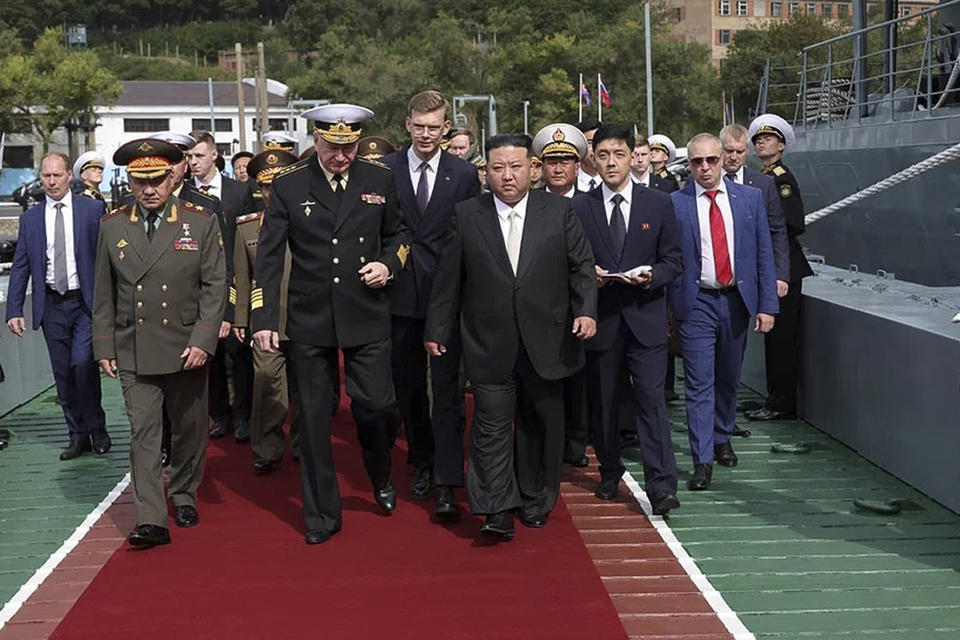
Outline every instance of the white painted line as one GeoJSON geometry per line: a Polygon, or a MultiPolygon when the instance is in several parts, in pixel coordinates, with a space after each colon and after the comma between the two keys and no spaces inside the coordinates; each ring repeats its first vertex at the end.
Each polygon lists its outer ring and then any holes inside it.
{"type": "Polygon", "coordinates": [[[633,476],[627,470],[623,478],[625,483],[660,536],[724,625],[736,640],[755,640],[755,636],[746,627],[725,601],[720,593],[714,588],[676,537],[663,517],[652,514],[652,507],[645,493],[633,476]]]}
{"type": "Polygon", "coordinates": [[[67,539],[43,564],[6,604],[0,612],[0,629],[2,629],[30,597],[53,571],[79,543],[105,512],[117,499],[130,483],[130,475],[128,472],[107,495],[85,518],[82,522],[67,539]]]}

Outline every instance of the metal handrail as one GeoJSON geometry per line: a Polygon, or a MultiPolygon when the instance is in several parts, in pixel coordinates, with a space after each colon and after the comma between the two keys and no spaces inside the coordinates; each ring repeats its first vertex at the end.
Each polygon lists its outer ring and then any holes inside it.
{"type": "Polygon", "coordinates": [[[960,4],[960,0],[951,0],[923,10],[916,13],[903,16],[894,19],[868,26],[858,30],[849,32],[808,46],[802,49],[801,54],[823,46],[835,43],[848,38],[852,38],[862,34],[902,22],[911,21],[921,17],[926,16],[945,8],[960,4]]]}

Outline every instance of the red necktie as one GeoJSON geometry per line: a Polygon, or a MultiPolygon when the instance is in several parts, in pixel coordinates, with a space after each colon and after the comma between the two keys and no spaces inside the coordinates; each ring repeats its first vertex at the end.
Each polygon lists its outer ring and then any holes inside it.
{"type": "Polygon", "coordinates": [[[710,210],[710,221],[711,235],[717,279],[722,286],[730,286],[733,282],[733,276],[728,247],[725,228],[720,208],[716,200],[719,190],[710,190],[703,193],[711,199],[710,210]]]}

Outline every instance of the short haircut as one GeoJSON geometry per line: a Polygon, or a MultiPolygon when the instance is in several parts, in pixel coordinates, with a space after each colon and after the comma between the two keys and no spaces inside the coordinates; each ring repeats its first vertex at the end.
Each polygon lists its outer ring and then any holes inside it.
{"type": "Polygon", "coordinates": [[[635,137],[634,149],[645,146],[649,148],[649,142],[646,136],[642,134],[637,134],[635,137]]]}
{"type": "Polygon", "coordinates": [[[454,130],[449,134],[451,139],[456,136],[463,135],[467,136],[471,145],[475,143],[475,135],[471,130],[463,128],[459,128],[454,130]]]}
{"type": "Polygon", "coordinates": [[[449,103],[443,94],[433,90],[427,90],[414,95],[410,100],[408,104],[408,108],[410,115],[414,112],[427,113],[443,109],[445,119],[449,108],[449,103]]]}
{"type": "Polygon", "coordinates": [[[715,134],[708,132],[702,132],[693,136],[687,144],[687,149],[696,144],[708,141],[714,142],[718,147],[722,147],[722,144],[719,138],[715,134]]]}
{"type": "Polygon", "coordinates": [[[747,141],[749,138],[749,133],[747,128],[742,125],[734,123],[726,126],[721,129],[719,136],[721,143],[731,138],[735,140],[742,140],[747,141]]]}
{"type": "Polygon", "coordinates": [[[67,155],[61,152],[47,152],[41,159],[40,166],[43,167],[43,162],[49,158],[56,157],[60,158],[62,160],[67,173],[72,173],[72,168],[70,164],[69,159],[67,155]]]}
{"type": "Polygon", "coordinates": [[[532,139],[527,135],[519,133],[505,133],[492,136],[486,141],[486,150],[487,156],[494,149],[506,147],[513,147],[524,148],[529,156],[532,145],[532,139]]]}
{"type": "Polygon", "coordinates": [[[601,125],[595,133],[592,141],[592,145],[595,150],[599,143],[605,140],[611,139],[624,141],[631,152],[635,146],[635,139],[631,129],[619,123],[607,123],[601,125]]]}
{"type": "Polygon", "coordinates": [[[580,121],[576,126],[581,132],[585,133],[592,130],[597,129],[601,126],[601,121],[594,119],[589,119],[589,118],[580,121]]]}
{"type": "Polygon", "coordinates": [[[231,158],[231,166],[236,168],[236,162],[244,158],[253,158],[254,154],[246,151],[242,151],[234,154],[231,158]]]}
{"type": "Polygon", "coordinates": [[[209,131],[203,130],[194,130],[189,135],[196,140],[196,144],[203,143],[207,143],[216,151],[216,143],[214,137],[209,131]]]}

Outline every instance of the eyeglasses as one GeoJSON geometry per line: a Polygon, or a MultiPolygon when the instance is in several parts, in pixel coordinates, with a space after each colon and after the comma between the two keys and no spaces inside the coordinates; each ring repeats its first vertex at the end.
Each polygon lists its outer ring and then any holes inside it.
{"type": "Polygon", "coordinates": [[[689,163],[694,166],[697,167],[707,164],[711,166],[717,165],[721,157],[713,155],[713,156],[690,158],[689,163]]]}

